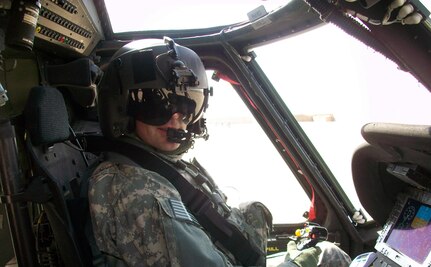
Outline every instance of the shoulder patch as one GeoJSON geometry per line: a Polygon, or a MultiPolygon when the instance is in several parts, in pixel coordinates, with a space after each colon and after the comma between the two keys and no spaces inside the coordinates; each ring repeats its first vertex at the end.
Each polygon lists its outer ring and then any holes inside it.
{"type": "Polygon", "coordinates": [[[176,219],[178,219],[188,221],[195,223],[198,223],[194,217],[189,213],[182,202],[178,200],[173,199],[169,199],[169,202],[173,211],[173,213],[176,219]]]}

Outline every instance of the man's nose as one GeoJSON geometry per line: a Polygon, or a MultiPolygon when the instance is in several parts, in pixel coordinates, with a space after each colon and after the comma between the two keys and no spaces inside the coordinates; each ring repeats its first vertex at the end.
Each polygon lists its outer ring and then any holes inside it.
{"type": "Polygon", "coordinates": [[[171,118],[176,120],[181,119],[182,119],[183,115],[181,113],[177,112],[175,113],[173,113],[171,118]]]}
{"type": "Polygon", "coordinates": [[[172,114],[171,119],[172,120],[177,122],[184,123],[183,121],[184,115],[182,113],[176,112],[172,114]]]}

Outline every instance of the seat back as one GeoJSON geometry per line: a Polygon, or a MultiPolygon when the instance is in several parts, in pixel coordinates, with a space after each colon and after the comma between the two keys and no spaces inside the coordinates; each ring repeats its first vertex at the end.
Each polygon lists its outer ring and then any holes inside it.
{"type": "MultiPolygon", "coordinates": [[[[33,174],[32,179],[40,179],[47,187],[50,195],[49,200],[43,200],[41,204],[48,220],[49,225],[52,230],[55,246],[58,250],[60,257],[60,265],[69,266],[92,266],[92,256],[85,232],[89,220],[88,203],[85,188],[82,192],[82,185],[86,183],[86,179],[90,174],[90,166],[98,158],[94,155],[83,151],[70,126],[67,108],[62,93],[55,88],[43,86],[31,88],[24,112],[25,120],[27,150],[29,151],[33,174]]],[[[36,243],[40,244],[40,240],[36,243]]]]}

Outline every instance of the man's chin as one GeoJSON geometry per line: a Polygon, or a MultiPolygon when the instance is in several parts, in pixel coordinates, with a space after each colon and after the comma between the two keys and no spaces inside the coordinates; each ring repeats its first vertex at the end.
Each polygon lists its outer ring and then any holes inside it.
{"type": "Polygon", "coordinates": [[[160,147],[159,148],[160,150],[166,152],[171,152],[177,149],[180,145],[179,143],[175,143],[169,142],[164,144],[160,147]]]}

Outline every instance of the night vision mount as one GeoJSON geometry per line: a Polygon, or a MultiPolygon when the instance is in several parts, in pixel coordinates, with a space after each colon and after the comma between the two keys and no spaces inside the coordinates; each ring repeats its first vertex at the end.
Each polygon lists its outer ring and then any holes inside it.
{"type": "Polygon", "coordinates": [[[175,60],[172,64],[172,79],[169,80],[170,88],[174,93],[176,88],[178,88],[182,91],[186,91],[188,86],[194,87],[198,87],[199,83],[198,79],[194,72],[189,68],[178,58],[178,54],[175,43],[172,39],[168,37],[164,37],[164,41],[167,45],[169,49],[168,54],[175,60]]]}

